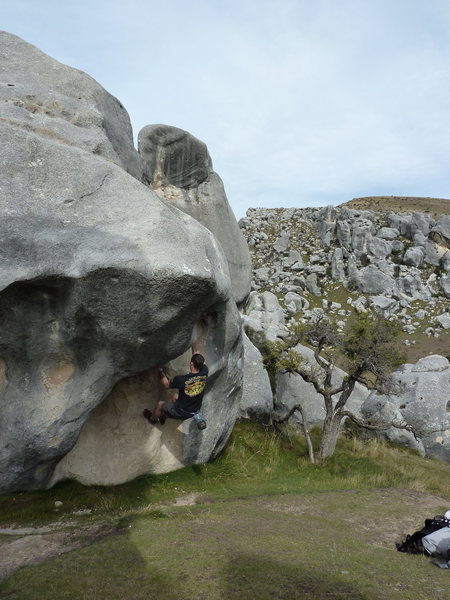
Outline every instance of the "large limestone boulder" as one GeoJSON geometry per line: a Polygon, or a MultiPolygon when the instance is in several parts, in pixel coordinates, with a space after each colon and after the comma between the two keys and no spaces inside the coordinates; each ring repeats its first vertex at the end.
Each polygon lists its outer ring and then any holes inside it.
{"type": "Polygon", "coordinates": [[[144,176],[140,159],[133,147],[129,118],[121,104],[86,74],[63,65],[16,37],[5,33],[0,34],[2,118],[0,122],[0,240],[0,316],[3,324],[0,345],[0,490],[43,488],[62,478],[73,477],[87,483],[116,484],[147,472],[164,472],[182,465],[208,460],[223,448],[238,412],[242,379],[242,346],[240,318],[232,294],[228,265],[215,236],[191,217],[171,207],[139,180],[144,176]],[[169,422],[164,429],[150,426],[140,414],[162,396],[155,375],[155,366],[167,362],[174,372],[186,371],[191,343],[204,352],[212,372],[204,404],[209,426],[203,434],[191,432],[192,422],[169,422]]]}
{"type": "MultiPolygon", "coordinates": [[[[0,68],[1,78],[0,93],[2,124],[28,131],[39,132],[40,137],[64,148],[72,146],[103,158],[121,167],[138,179],[142,179],[142,162],[133,145],[132,131],[128,114],[121,103],[85,73],[60,63],[18,37],[6,32],[0,32],[0,45],[1,51],[0,68]]],[[[30,162],[26,178],[32,183],[44,179],[49,167],[37,159],[43,160],[33,149],[38,146],[29,141],[26,156],[30,162]]],[[[23,152],[16,157],[19,163],[25,156],[23,152]]]]}
{"type": "Polygon", "coordinates": [[[366,430],[366,435],[383,439],[395,444],[407,447],[418,452],[421,456],[425,456],[425,450],[422,441],[411,432],[403,428],[406,422],[400,410],[391,400],[384,396],[379,395],[373,392],[366,399],[361,406],[361,412],[368,425],[381,429],[366,430]],[[393,422],[399,427],[392,427],[393,422]]]}
{"type": "Polygon", "coordinates": [[[364,293],[372,295],[378,295],[392,292],[394,288],[395,284],[393,277],[376,266],[371,264],[361,269],[358,274],[358,278],[359,290],[364,293]]]}
{"type": "MultiPolygon", "coordinates": [[[[427,456],[450,461],[450,414],[447,409],[450,395],[450,363],[444,356],[433,355],[422,358],[415,365],[407,364],[393,374],[394,379],[404,388],[400,395],[387,398],[382,396],[377,399],[381,408],[389,401],[399,410],[404,420],[412,426],[424,449],[427,456]]],[[[395,436],[395,432],[391,432],[390,436],[395,436]]]]}
{"type": "Polygon", "coordinates": [[[213,170],[212,162],[205,144],[184,130],[165,125],[148,125],[139,132],[139,152],[145,163],[145,172],[151,186],[163,199],[196,219],[212,232],[221,244],[228,261],[235,300],[240,304],[244,302],[250,291],[251,277],[251,264],[249,251],[245,240],[229,205],[221,179],[213,170]]]}
{"type": "Polygon", "coordinates": [[[430,238],[438,244],[446,249],[450,248],[450,215],[444,215],[439,218],[436,224],[433,228],[430,233],[430,238]]]}
{"type": "Polygon", "coordinates": [[[262,357],[260,352],[253,344],[248,337],[244,333],[244,381],[243,385],[239,416],[250,420],[264,423],[268,423],[271,417],[273,410],[273,397],[268,374],[262,363],[262,357]]]}
{"type": "Polygon", "coordinates": [[[284,313],[275,294],[271,292],[267,291],[260,294],[253,290],[249,296],[247,304],[245,308],[246,314],[243,315],[243,319],[245,330],[254,344],[259,348],[263,348],[267,342],[273,343],[288,336],[289,332],[285,324],[284,313]]]}

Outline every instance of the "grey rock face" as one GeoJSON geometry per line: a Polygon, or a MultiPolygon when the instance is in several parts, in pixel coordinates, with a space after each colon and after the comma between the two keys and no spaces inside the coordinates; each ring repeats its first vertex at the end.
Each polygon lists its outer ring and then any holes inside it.
{"type": "Polygon", "coordinates": [[[321,295],[321,290],[318,284],[318,280],[317,275],[316,273],[310,273],[305,279],[305,283],[307,288],[310,293],[314,295],[319,296],[321,295]]]}
{"type": "Polygon", "coordinates": [[[387,240],[391,241],[396,239],[399,235],[399,230],[388,227],[381,227],[377,233],[377,237],[387,240]]]}
{"type": "Polygon", "coordinates": [[[351,244],[351,226],[349,222],[345,220],[337,220],[336,235],[339,242],[340,246],[350,251],[352,247],[351,244]]]}
{"type": "MultiPolygon", "coordinates": [[[[133,144],[132,131],[128,114],[119,101],[104,90],[99,84],[86,74],[56,61],[16,36],[0,31],[0,46],[2,50],[0,97],[2,105],[2,126],[21,128],[24,138],[26,132],[34,133],[45,140],[60,144],[64,147],[75,147],[103,158],[121,167],[138,179],[142,180],[142,162],[133,144]]],[[[29,162],[27,178],[34,185],[45,180],[47,167],[39,151],[39,145],[30,143],[27,155],[29,162]]],[[[26,156],[22,152],[16,157],[19,162],[26,156]]]]}
{"type": "Polygon", "coordinates": [[[275,240],[273,247],[276,252],[281,253],[285,252],[288,248],[289,246],[289,242],[290,238],[289,234],[284,234],[275,240]]]}
{"type": "Polygon", "coordinates": [[[359,271],[359,288],[361,292],[373,295],[380,295],[387,292],[391,292],[393,290],[395,283],[392,277],[381,270],[374,265],[369,265],[359,271]]]}
{"type": "Polygon", "coordinates": [[[296,265],[300,263],[302,269],[304,267],[303,260],[299,251],[294,250],[289,252],[289,256],[284,258],[283,261],[283,267],[293,267],[293,265],[296,265]]]}
{"type": "Polygon", "coordinates": [[[405,253],[403,259],[404,264],[410,266],[419,267],[422,263],[424,259],[424,251],[419,247],[410,247],[405,253]]]}
{"type": "Polygon", "coordinates": [[[392,423],[396,423],[402,427],[406,422],[401,412],[394,403],[385,397],[377,394],[370,394],[361,405],[361,413],[368,424],[377,427],[386,428],[376,433],[376,437],[384,439],[390,442],[410,448],[418,452],[420,455],[425,456],[425,449],[421,440],[415,438],[413,433],[404,429],[392,427],[392,423]]]}
{"type": "Polygon", "coordinates": [[[0,490],[42,488],[67,475],[89,483],[120,483],[148,471],[159,472],[212,457],[223,447],[238,412],[242,375],[242,348],[240,319],[231,294],[228,265],[214,236],[191,217],[170,207],[140,181],[143,167],[133,147],[128,116],[122,106],[89,76],[58,63],[17,37],[0,33],[0,53],[9,59],[2,62],[2,102],[0,170],[0,239],[0,314],[3,324],[0,345],[0,490]],[[141,415],[143,407],[157,401],[159,393],[154,366],[182,357],[183,371],[188,364],[183,354],[195,340],[210,362],[213,392],[204,403],[211,422],[201,441],[183,435],[174,422],[163,435],[165,442],[161,447],[161,431],[148,425],[141,415]],[[221,398],[216,413],[214,398],[221,398]]]}
{"type": "Polygon", "coordinates": [[[372,306],[385,318],[392,316],[398,310],[399,306],[398,302],[392,298],[388,298],[384,296],[373,296],[372,299],[372,306]]]}
{"type": "Polygon", "coordinates": [[[424,262],[434,266],[439,266],[441,258],[444,252],[437,244],[432,241],[426,240],[424,247],[424,262]]]}
{"type": "Polygon", "coordinates": [[[357,221],[353,227],[352,236],[352,247],[354,251],[366,252],[368,245],[372,238],[373,228],[373,223],[368,220],[361,220],[357,221]]]}
{"type": "Polygon", "coordinates": [[[378,237],[373,237],[368,244],[368,249],[371,254],[377,258],[382,259],[386,258],[392,251],[392,244],[388,241],[378,237]]]}
{"type": "Polygon", "coordinates": [[[345,281],[345,268],[343,252],[342,248],[336,248],[333,254],[331,265],[332,271],[332,278],[336,281],[345,281]]]}
{"type": "Polygon", "coordinates": [[[295,314],[300,311],[305,309],[306,311],[309,307],[309,302],[305,298],[294,292],[288,292],[284,298],[287,310],[292,314],[295,314]]]}
{"type": "Polygon", "coordinates": [[[435,227],[433,227],[430,233],[430,237],[437,243],[442,246],[446,248],[450,248],[450,215],[443,215],[438,220],[435,227]]]}
{"type": "Polygon", "coordinates": [[[431,221],[431,217],[429,214],[414,212],[411,217],[411,235],[413,236],[418,231],[422,233],[423,235],[428,236],[430,229],[431,221]]]}
{"type": "Polygon", "coordinates": [[[450,271],[450,251],[448,251],[442,256],[441,261],[442,268],[447,272],[450,271]]]}
{"type": "Polygon", "coordinates": [[[449,313],[443,313],[435,318],[435,319],[440,325],[443,329],[449,329],[450,327],[450,317],[449,313]]]}
{"type": "Polygon", "coordinates": [[[269,423],[273,410],[273,398],[269,378],[267,372],[263,366],[260,352],[244,333],[244,381],[239,416],[254,421],[265,423],[269,423]]]}
{"type": "Polygon", "coordinates": [[[389,227],[398,231],[401,235],[409,237],[411,236],[411,229],[412,215],[405,215],[388,212],[387,216],[389,227]]]}
{"type": "Polygon", "coordinates": [[[441,277],[440,281],[440,285],[442,290],[447,298],[450,298],[450,273],[449,271],[446,275],[441,277]]]}
{"type": "MultiPolygon", "coordinates": [[[[296,404],[301,404],[305,414],[309,426],[319,425],[322,424],[325,416],[323,397],[317,393],[313,385],[304,381],[299,375],[294,374],[292,375],[279,373],[277,377],[277,389],[275,407],[275,411],[279,414],[283,415],[296,404]]],[[[360,415],[360,408],[362,403],[368,397],[369,392],[364,386],[357,384],[345,407],[356,415],[360,415]]],[[[318,368],[314,358],[314,352],[309,348],[299,345],[295,349],[304,359],[306,367],[316,371],[318,368]]],[[[341,382],[346,373],[336,367],[333,372],[332,384],[337,387],[341,382]]],[[[301,423],[298,413],[294,413],[293,420],[301,423]]],[[[339,399],[335,396],[332,401],[336,402],[339,399]]]]}
{"type": "Polygon", "coordinates": [[[227,258],[235,300],[241,304],[250,293],[251,275],[251,262],[247,245],[229,205],[221,179],[212,169],[212,162],[205,144],[184,130],[165,125],[148,125],[139,132],[139,152],[145,162],[145,172],[152,188],[166,201],[193,217],[213,233],[220,243],[227,258]]]}
{"type": "MultiPolygon", "coordinates": [[[[208,462],[220,452],[227,440],[238,414],[241,396],[243,371],[243,353],[237,309],[234,301],[230,300],[225,304],[218,305],[213,313],[204,315],[195,332],[198,347],[208,359],[210,370],[210,381],[206,389],[202,409],[208,423],[207,429],[202,432],[198,431],[192,419],[184,421],[168,420],[163,428],[151,426],[142,417],[142,408],[154,405],[159,400],[170,400],[173,390],[164,391],[158,386],[156,369],[152,369],[121,380],[101,404],[89,413],[74,447],[59,462],[50,481],[50,486],[62,479],[74,478],[87,485],[99,484],[110,485],[121,483],[144,473],[166,472],[190,464],[208,462]],[[91,460],[101,456],[101,460],[91,460]]],[[[171,376],[186,372],[191,354],[190,349],[182,355],[165,363],[165,370],[171,376]]]]}
{"type": "Polygon", "coordinates": [[[401,369],[393,374],[395,380],[404,386],[404,391],[398,396],[392,397],[391,400],[400,411],[406,422],[411,425],[422,442],[427,456],[438,458],[448,461],[450,460],[450,418],[447,409],[447,403],[450,396],[450,365],[447,359],[437,354],[420,359],[415,365],[406,365],[401,369]]]}
{"type": "Polygon", "coordinates": [[[252,341],[257,347],[261,347],[267,342],[274,342],[288,335],[288,331],[284,323],[284,314],[276,296],[272,293],[267,291],[260,294],[254,291],[250,293],[246,307],[246,312],[243,316],[245,330],[252,341]]]}
{"type": "Polygon", "coordinates": [[[212,162],[205,144],[187,132],[178,128],[164,125],[150,125],[143,128],[139,134],[139,153],[145,160],[147,173],[151,182],[157,182],[162,185],[169,185],[183,189],[196,188],[202,183],[206,181],[212,171],[212,162]]]}
{"type": "Polygon", "coordinates": [[[422,232],[423,231],[416,231],[413,236],[413,242],[414,246],[419,246],[424,248],[427,245],[428,239],[422,232]]]}
{"type": "Polygon", "coordinates": [[[411,301],[409,300],[419,299],[425,301],[429,301],[431,297],[431,293],[427,285],[422,283],[420,271],[414,267],[401,266],[398,279],[397,280],[397,288],[400,295],[406,300],[411,301]]]}
{"type": "Polygon", "coordinates": [[[329,247],[334,233],[336,229],[336,223],[333,221],[322,220],[318,222],[317,229],[318,234],[324,246],[325,247],[329,247]]]}

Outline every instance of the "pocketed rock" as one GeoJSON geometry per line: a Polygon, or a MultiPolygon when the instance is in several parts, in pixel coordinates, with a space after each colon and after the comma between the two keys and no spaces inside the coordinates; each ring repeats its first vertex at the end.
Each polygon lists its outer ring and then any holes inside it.
{"type": "Polygon", "coordinates": [[[423,443],[420,439],[416,439],[413,433],[405,429],[392,427],[393,422],[401,426],[407,424],[401,412],[397,406],[384,396],[380,396],[375,393],[371,393],[361,405],[361,412],[368,425],[381,428],[381,431],[371,430],[367,430],[368,435],[389,441],[389,442],[404,446],[416,451],[422,456],[425,456],[425,451],[423,443]]]}
{"type": "MultiPolygon", "coordinates": [[[[432,355],[422,358],[413,365],[405,365],[393,374],[394,379],[403,389],[398,396],[393,396],[389,399],[402,414],[403,420],[413,427],[414,431],[423,444],[426,456],[450,461],[450,414],[447,410],[447,405],[450,394],[450,363],[444,356],[432,355]]],[[[388,399],[384,396],[379,399],[381,404],[388,399]]]]}

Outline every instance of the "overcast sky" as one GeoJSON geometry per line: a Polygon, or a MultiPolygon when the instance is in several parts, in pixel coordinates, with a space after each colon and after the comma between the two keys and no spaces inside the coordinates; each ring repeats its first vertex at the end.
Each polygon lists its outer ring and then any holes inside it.
{"type": "Polygon", "coordinates": [[[315,206],[340,203],[362,195],[415,195],[450,198],[450,0],[76,0],[1,0],[0,28],[23,38],[58,60],[87,72],[122,102],[129,112],[135,136],[146,124],[163,123],[186,129],[208,145],[215,169],[224,181],[229,201],[238,219],[248,207],[315,206]]]}

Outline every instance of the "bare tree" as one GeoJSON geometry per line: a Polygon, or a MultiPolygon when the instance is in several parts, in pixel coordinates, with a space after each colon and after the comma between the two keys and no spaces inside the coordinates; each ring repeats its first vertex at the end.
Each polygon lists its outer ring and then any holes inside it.
{"type": "MultiPolygon", "coordinates": [[[[343,418],[350,418],[359,425],[371,429],[380,429],[380,427],[365,422],[346,410],[346,404],[357,382],[386,393],[395,393],[395,385],[390,375],[393,369],[404,361],[403,353],[399,350],[398,339],[399,329],[395,324],[376,315],[367,314],[359,315],[354,314],[345,333],[339,333],[336,327],[329,319],[322,316],[310,325],[296,327],[286,340],[267,345],[264,362],[269,370],[298,375],[306,382],[312,384],[323,400],[325,412],[321,439],[317,454],[313,448],[308,426],[300,400],[278,423],[287,421],[296,410],[301,414],[304,432],[307,440],[310,459],[313,464],[334,454],[343,418]],[[335,368],[335,357],[337,353],[345,358],[347,374],[338,385],[333,385],[333,375],[335,368]],[[306,342],[314,348],[315,365],[310,365],[295,348],[302,342],[306,342]]],[[[406,423],[392,423],[393,426],[412,430],[406,423]]]]}

